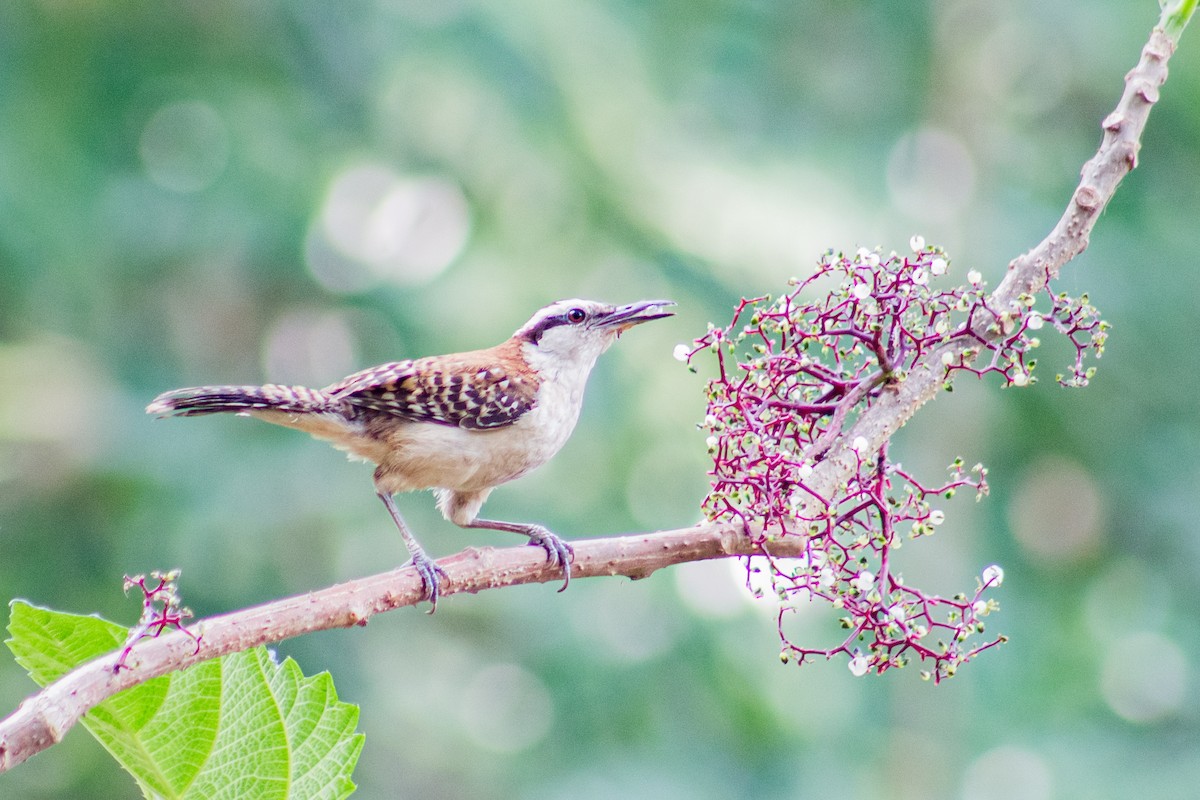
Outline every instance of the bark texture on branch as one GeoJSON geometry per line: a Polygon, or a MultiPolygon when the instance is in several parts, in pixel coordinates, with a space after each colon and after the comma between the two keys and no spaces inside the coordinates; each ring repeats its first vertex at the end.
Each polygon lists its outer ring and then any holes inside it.
{"type": "MultiPolygon", "coordinates": [[[[136,643],[126,661],[128,668],[114,674],[115,653],[87,662],[23,702],[15,712],[0,723],[0,773],[59,741],[89,709],[120,691],[205,660],[321,630],[364,625],[375,614],[419,603],[423,598],[422,582],[414,569],[406,567],[196,622],[187,629],[199,639],[199,647],[191,636],[179,631],[136,643]]],[[[760,552],[738,527],[699,524],[694,528],[574,542],[573,575],[577,578],[620,575],[638,580],[672,564],[760,552]]],[[[507,548],[471,548],[438,562],[448,574],[443,595],[471,593],[518,584],[561,581],[561,568],[547,563],[541,547],[518,546],[507,548]]],[[[786,556],[799,541],[783,543],[772,552],[786,556]]]]}
{"type": "MultiPolygon", "coordinates": [[[[320,630],[365,624],[373,614],[418,603],[423,593],[420,580],[413,568],[399,569],[197,622],[188,629],[200,637],[200,644],[181,631],[137,643],[126,661],[130,668],[113,673],[114,653],[83,665],[32,696],[0,724],[0,773],[59,741],[87,711],[119,691],[204,660],[320,630]]],[[[1103,138],[1097,154],[1084,165],[1080,181],[1061,219],[1042,243],[1010,262],[1007,274],[989,300],[992,309],[1011,309],[1021,295],[1039,291],[1069,260],[1086,249],[1091,230],[1124,176],[1136,166],[1141,134],[1167,74],[1166,63],[1196,2],[1188,0],[1185,11],[1165,10],[1162,25],[1153,31],[1138,64],[1126,77],[1125,91],[1115,110],[1103,121],[1103,138]]],[[[637,580],[671,564],[761,552],[740,527],[708,525],[679,530],[573,542],[576,554],[572,573],[578,577],[623,575],[637,580]]],[[[943,387],[940,350],[929,353],[894,391],[885,392],[831,448],[814,473],[811,486],[822,496],[831,496],[856,466],[856,454],[846,445],[860,435],[876,450],[943,387]]],[[[561,579],[561,570],[546,563],[541,548],[470,549],[439,562],[449,576],[444,595],[561,579]]],[[[770,542],[772,556],[793,556],[805,546],[802,537],[770,542]]]]}
{"type": "MultiPolygon", "coordinates": [[[[1164,12],[1164,22],[1153,30],[1137,65],[1126,75],[1124,92],[1116,108],[1102,122],[1102,141],[1096,154],[1082,167],[1080,181],[1057,225],[1036,247],[1010,261],[1006,275],[988,300],[989,307],[1001,311],[1017,309],[1020,296],[1037,293],[1058,274],[1064,265],[1086,249],[1092,229],[1123,178],[1136,166],[1141,137],[1152,107],[1159,98],[1159,89],[1167,77],[1167,62],[1175,48],[1175,41],[1163,30],[1171,12],[1164,12]]],[[[966,345],[956,345],[928,352],[893,391],[884,392],[841,437],[827,459],[816,469],[812,485],[821,496],[832,496],[837,485],[855,468],[856,455],[848,445],[861,435],[873,453],[943,388],[944,374],[940,356],[948,350],[958,356],[966,345]]]]}

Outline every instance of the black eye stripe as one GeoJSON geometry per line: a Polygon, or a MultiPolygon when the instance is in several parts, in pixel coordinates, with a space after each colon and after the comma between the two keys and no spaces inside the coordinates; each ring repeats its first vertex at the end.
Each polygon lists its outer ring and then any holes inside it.
{"type": "Polygon", "coordinates": [[[576,307],[570,309],[565,312],[548,316],[542,319],[532,328],[527,331],[526,335],[531,342],[537,343],[545,332],[552,328],[565,325],[578,325],[589,317],[584,309],[576,307]]]}

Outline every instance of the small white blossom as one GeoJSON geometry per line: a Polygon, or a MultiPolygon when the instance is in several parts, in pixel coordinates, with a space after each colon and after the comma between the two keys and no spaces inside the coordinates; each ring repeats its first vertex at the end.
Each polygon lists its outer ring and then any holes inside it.
{"type": "Polygon", "coordinates": [[[915,284],[923,286],[928,284],[929,278],[928,273],[922,268],[918,268],[913,271],[912,280],[915,284]]]}
{"type": "Polygon", "coordinates": [[[1044,318],[1039,314],[1035,313],[1030,315],[1027,324],[1028,329],[1033,330],[1038,330],[1042,328],[1044,324],[1044,318]]]}
{"type": "Polygon", "coordinates": [[[984,616],[987,611],[987,603],[982,600],[977,600],[972,605],[972,610],[975,616],[984,616]]]}
{"type": "Polygon", "coordinates": [[[948,266],[947,262],[944,258],[938,257],[932,260],[930,264],[930,271],[935,276],[939,276],[945,273],[948,266]]]}
{"type": "Polygon", "coordinates": [[[985,585],[998,586],[1002,584],[1004,577],[1004,570],[999,566],[994,564],[986,567],[982,574],[983,581],[985,585]]]}
{"type": "Polygon", "coordinates": [[[945,519],[945,513],[939,509],[935,509],[930,512],[927,522],[932,525],[939,525],[943,523],[945,519]]]}
{"type": "Polygon", "coordinates": [[[981,273],[977,270],[972,269],[968,272],[967,277],[969,282],[973,285],[977,285],[981,282],[982,278],[981,273]]]}
{"type": "Polygon", "coordinates": [[[940,335],[947,333],[949,328],[949,324],[946,318],[943,317],[938,319],[934,326],[934,332],[940,335]]]}
{"type": "Polygon", "coordinates": [[[861,593],[866,594],[874,586],[875,580],[875,576],[871,571],[863,570],[851,581],[852,586],[861,593]]]}
{"type": "Polygon", "coordinates": [[[924,250],[926,243],[924,237],[918,234],[912,236],[910,239],[910,247],[915,253],[924,250]]]}
{"type": "Polygon", "coordinates": [[[853,441],[851,447],[854,451],[861,453],[868,449],[868,440],[863,436],[858,436],[853,441]]]}
{"type": "Polygon", "coordinates": [[[896,605],[889,609],[888,616],[894,621],[901,624],[905,622],[906,618],[905,612],[902,606],[896,605]]]}
{"type": "Polygon", "coordinates": [[[706,445],[710,451],[714,450],[717,448],[719,441],[716,436],[709,436],[706,441],[706,445]]]}
{"type": "Polygon", "coordinates": [[[1023,371],[1016,371],[1011,377],[1011,383],[1016,386],[1021,387],[1027,385],[1030,377],[1023,371]]]}
{"type": "Polygon", "coordinates": [[[857,283],[852,287],[851,292],[854,297],[861,301],[870,296],[871,292],[871,287],[865,283],[857,283]]]}
{"type": "Polygon", "coordinates": [[[810,464],[804,463],[797,470],[797,474],[800,479],[804,480],[810,477],[814,470],[810,464]]]}
{"type": "Polygon", "coordinates": [[[880,263],[881,259],[879,254],[874,252],[870,252],[865,259],[866,264],[871,267],[878,267],[880,263]]]}
{"type": "Polygon", "coordinates": [[[673,355],[675,359],[681,362],[686,362],[690,351],[690,348],[686,345],[681,343],[676,345],[673,351],[673,355]]]}
{"type": "Polygon", "coordinates": [[[871,253],[871,251],[864,247],[859,247],[856,253],[856,257],[860,260],[865,260],[871,253]]]}
{"type": "Polygon", "coordinates": [[[863,677],[869,671],[869,661],[863,654],[856,654],[848,663],[848,667],[851,673],[856,677],[863,677]]]}
{"type": "Polygon", "coordinates": [[[951,351],[945,351],[941,357],[941,361],[944,366],[949,366],[954,363],[955,358],[955,354],[951,351]]]}

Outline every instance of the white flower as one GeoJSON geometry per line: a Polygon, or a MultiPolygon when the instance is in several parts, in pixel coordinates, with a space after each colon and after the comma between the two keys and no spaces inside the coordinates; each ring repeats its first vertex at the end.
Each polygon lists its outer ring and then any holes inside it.
{"type": "Polygon", "coordinates": [[[871,295],[871,287],[865,283],[856,283],[851,290],[852,295],[859,300],[864,300],[871,295]]]}
{"type": "Polygon", "coordinates": [[[871,571],[863,570],[851,581],[852,586],[861,593],[866,594],[874,586],[875,580],[875,576],[871,571]]]}
{"type": "Polygon", "coordinates": [[[954,363],[955,358],[955,354],[951,351],[945,351],[941,357],[941,361],[944,366],[949,366],[954,363]]]}
{"type": "Polygon", "coordinates": [[[930,265],[930,272],[935,276],[939,276],[945,273],[948,266],[947,262],[944,258],[938,257],[933,259],[930,265]]]}
{"type": "Polygon", "coordinates": [[[856,253],[856,257],[860,260],[865,260],[871,253],[871,251],[864,247],[859,247],[856,253]]]}
{"type": "Polygon", "coordinates": [[[709,450],[712,451],[716,449],[718,445],[719,441],[716,436],[709,436],[706,441],[706,444],[709,450]]]}
{"type": "Polygon", "coordinates": [[[910,247],[915,253],[924,250],[926,243],[924,237],[918,234],[912,236],[910,239],[910,247]]]}
{"type": "Polygon", "coordinates": [[[977,270],[972,269],[968,272],[967,277],[969,282],[973,285],[977,285],[981,282],[982,278],[981,273],[977,270]]]}
{"type": "Polygon", "coordinates": [[[863,654],[856,654],[848,663],[848,667],[851,673],[856,677],[862,677],[869,671],[869,661],[863,654]]]}
{"type": "Polygon", "coordinates": [[[938,319],[934,326],[934,332],[940,335],[947,333],[949,326],[948,320],[944,317],[938,319]]]}
{"type": "Polygon", "coordinates": [[[1000,566],[993,564],[984,569],[982,576],[984,584],[992,586],[1000,586],[1004,578],[1004,571],[1000,566]]]}
{"type": "Polygon", "coordinates": [[[853,441],[851,447],[855,452],[863,453],[868,447],[868,440],[863,436],[858,436],[853,441]]]}
{"type": "Polygon", "coordinates": [[[675,359],[681,362],[687,362],[690,349],[687,345],[681,343],[676,345],[673,351],[673,355],[675,359]]]}
{"type": "Polygon", "coordinates": [[[903,606],[897,605],[889,609],[888,616],[894,621],[898,623],[904,623],[906,616],[903,606]]]}
{"type": "Polygon", "coordinates": [[[809,478],[812,474],[814,470],[810,464],[805,463],[800,466],[797,471],[798,477],[802,480],[809,478]]]}
{"type": "Polygon", "coordinates": [[[987,611],[987,603],[982,600],[977,600],[972,605],[972,610],[975,616],[984,616],[987,611]]]}
{"type": "Polygon", "coordinates": [[[832,570],[828,567],[822,568],[818,578],[818,583],[821,588],[827,589],[832,587],[836,579],[832,570]]]}
{"type": "Polygon", "coordinates": [[[1044,318],[1039,314],[1035,313],[1030,315],[1027,324],[1028,329],[1033,330],[1038,330],[1042,328],[1044,324],[1044,318]]]}
{"type": "Polygon", "coordinates": [[[1027,385],[1030,377],[1023,371],[1015,371],[1010,380],[1013,385],[1020,387],[1027,385]]]}
{"type": "Polygon", "coordinates": [[[865,257],[865,262],[868,266],[873,267],[879,266],[881,259],[879,253],[871,252],[865,257]]]}
{"type": "Polygon", "coordinates": [[[935,526],[942,524],[945,520],[945,516],[944,512],[938,509],[935,509],[930,512],[928,519],[928,523],[935,526]]]}
{"type": "Polygon", "coordinates": [[[919,267],[912,273],[912,280],[915,284],[924,286],[928,284],[929,279],[928,274],[924,269],[919,267]]]}

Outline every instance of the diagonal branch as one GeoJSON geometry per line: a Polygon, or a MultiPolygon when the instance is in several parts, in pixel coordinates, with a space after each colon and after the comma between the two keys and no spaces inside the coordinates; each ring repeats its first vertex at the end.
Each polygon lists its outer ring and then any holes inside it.
{"type": "MultiPolygon", "coordinates": [[[[1036,247],[1010,261],[1007,274],[987,301],[988,308],[1004,311],[1017,308],[1020,296],[1035,294],[1060,273],[1061,267],[1086,249],[1092,229],[1123,178],[1136,166],[1140,140],[1152,107],[1159,98],[1159,88],[1167,78],[1167,61],[1174,52],[1178,38],[1196,6],[1197,0],[1176,0],[1166,3],[1158,26],[1153,29],[1136,66],[1126,75],[1124,92],[1115,110],[1102,121],[1102,140],[1098,151],[1081,169],[1081,179],[1057,225],[1036,247]]],[[[818,494],[828,497],[855,467],[857,455],[847,444],[862,436],[874,453],[926,403],[935,398],[944,385],[943,354],[949,352],[956,360],[969,345],[960,343],[927,352],[894,390],[885,392],[841,436],[831,455],[817,467],[810,485],[818,494]]],[[[980,324],[977,329],[983,332],[988,324],[980,324]]]]}
{"type": "MultiPolygon", "coordinates": [[[[31,697],[0,724],[0,773],[58,742],[86,711],[122,690],[204,660],[319,630],[365,624],[373,614],[418,603],[422,592],[420,579],[413,568],[403,568],[252,608],[202,620],[185,630],[135,644],[126,661],[128,668],[114,673],[115,654],[86,663],[31,697]]],[[[1135,167],[1141,134],[1167,72],[1166,64],[1185,25],[1195,9],[1198,0],[1170,0],[1137,65],[1126,77],[1126,88],[1114,112],[1104,120],[1101,148],[1083,168],[1081,180],[1058,224],[1039,245],[1011,262],[1006,276],[988,301],[991,309],[1012,309],[1021,295],[1037,292],[1070,260],[1086,248],[1092,228],[1123,177],[1135,167]]],[[[762,552],[741,526],[707,524],[688,529],[575,542],[575,576],[625,575],[636,580],[672,564],[762,552]]],[[[810,484],[816,494],[829,497],[857,466],[857,454],[844,444],[861,435],[876,450],[942,387],[941,349],[925,354],[894,391],[887,391],[853,425],[818,466],[810,484]]],[[[470,549],[440,562],[449,579],[444,594],[475,592],[516,584],[558,581],[561,571],[546,563],[540,548],[518,547],[506,549],[470,549]]],[[[796,556],[805,545],[803,536],[771,540],[771,556],[796,556]]]]}
{"type": "MultiPolygon", "coordinates": [[[[116,652],[86,663],[24,701],[14,713],[0,722],[0,773],[59,741],[84,713],[119,691],[206,660],[321,630],[364,625],[375,614],[419,603],[423,598],[421,578],[409,566],[238,611],[201,620],[185,629],[134,644],[120,672],[114,672],[116,652]]],[[[573,578],[623,575],[637,580],[671,564],[760,553],[740,527],[707,525],[677,530],[574,542],[573,578]]],[[[560,581],[562,569],[547,563],[542,548],[520,546],[508,548],[471,548],[438,562],[448,579],[442,595],[473,593],[512,585],[560,581]]],[[[773,548],[775,555],[795,555],[785,547],[773,548]]],[[[787,542],[799,552],[800,542],[787,542]]]]}

